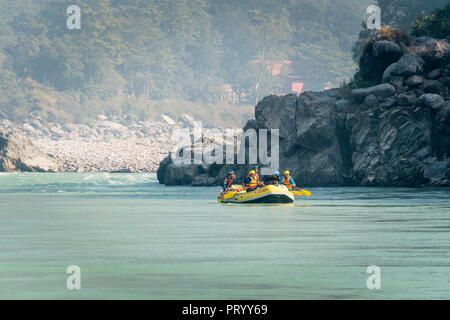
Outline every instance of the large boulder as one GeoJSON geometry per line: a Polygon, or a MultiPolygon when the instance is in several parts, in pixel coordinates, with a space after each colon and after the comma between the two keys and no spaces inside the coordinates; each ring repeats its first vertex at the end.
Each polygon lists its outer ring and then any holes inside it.
{"type": "Polygon", "coordinates": [[[426,77],[430,79],[434,79],[435,80],[442,76],[443,72],[443,70],[439,68],[433,70],[428,73],[427,73],[426,77]]]}
{"type": "Polygon", "coordinates": [[[255,110],[256,125],[258,129],[278,129],[280,138],[289,144],[291,144],[295,139],[295,131],[296,133],[295,124],[297,103],[298,97],[294,94],[290,94],[285,96],[279,96],[273,95],[266,97],[256,105],[255,110]]]}
{"type": "Polygon", "coordinates": [[[376,97],[377,99],[382,100],[387,98],[395,94],[396,91],[394,86],[390,84],[386,83],[382,84],[366,88],[361,88],[352,90],[351,93],[353,99],[358,102],[363,102],[366,97],[372,95],[376,97]]]}
{"type": "Polygon", "coordinates": [[[444,101],[440,95],[436,94],[428,93],[430,94],[425,94],[420,96],[420,99],[423,104],[427,107],[431,109],[437,109],[441,107],[443,105],[444,101]]]}
{"type": "Polygon", "coordinates": [[[194,182],[198,176],[206,173],[205,169],[202,165],[190,164],[179,164],[173,163],[170,155],[164,159],[160,165],[157,171],[157,177],[160,183],[168,186],[183,185],[188,185],[194,182]]]}
{"type": "Polygon", "coordinates": [[[343,123],[336,109],[336,101],[339,97],[334,96],[332,92],[317,93],[307,92],[299,97],[295,123],[296,129],[296,141],[291,145],[280,149],[287,153],[281,154],[281,164],[282,168],[289,168],[291,172],[302,184],[311,185],[341,185],[346,183],[350,166],[345,152],[346,148],[346,142],[345,131],[342,127],[343,123]]]}
{"type": "Polygon", "coordinates": [[[412,75],[414,76],[411,76],[404,81],[405,84],[411,87],[417,87],[423,84],[424,80],[422,76],[416,75],[412,75]]]}
{"type": "Polygon", "coordinates": [[[397,61],[402,55],[402,51],[399,45],[390,41],[383,40],[379,41],[373,41],[368,43],[360,59],[359,64],[360,71],[359,72],[360,77],[368,83],[375,84],[380,82],[384,71],[389,65],[397,61]]]}
{"type": "Polygon", "coordinates": [[[414,75],[419,75],[423,73],[423,67],[425,63],[423,59],[419,56],[411,54],[406,54],[401,57],[399,61],[388,66],[384,72],[382,78],[382,82],[388,82],[393,77],[397,76],[405,78],[414,75]]]}
{"type": "Polygon", "coordinates": [[[408,48],[408,51],[420,57],[425,63],[425,71],[431,71],[437,68],[439,68],[450,62],[450,45],[447,39],[436,39],[429,37],[420,37],[415,39],[413,44],[408,48]]]}
{"type": "Polygon", "coordinates": [[[30,139],[16,131],[9,130],[0,132],[0,171],[9,172],[17,171],[32,172],[56,172],[60,171],[60,167],[56,160],[43,153],[33,145],[30,139]]]}
{"type": "Polygon", "coordinates": [[[348,177],[349,165],[342,154],[341,140],[346,140],[336,133],[341,131],[340,126],[342,122],[338,117],[337,102],[342,105],[342,100],[337,90],[328,90],[323,92],[304,92],[298,99],[295,95],[279,96],[271,96],[264,99],[256,106],[255,113],[258,129],[278,129],[280,133],[280,170],[288,169],[302,184],[313,185],[343,185],[348,177]]]}
{"type": "Polygon", "coordinates": [[[443,96],[445,93],[445,87],[440,81],[436,80],[425,80],[423,84],[423,90],[427,93],[432,93],[437,94],[443,96]]]}
{"type": "Polygon", "coordinates": [[[373,56],[382,59],[389,59],[394,61],[402,56],[402,51],[401,47],[397,44],[393,42],[385,40],[379,40],[381,41],[376,41],[373,45],[373,56]]]}
{"type": "Polygon", "coordinates": [[[408,77],[417,74],[421,74],[423,71],[423,67],[424,63],[423,59],[418,56],[409,54],[405,54],[407,55],[402,56],[398,62],[396,68],[392,71],[393,75],[396,75],[404,77],[408,77]]]}

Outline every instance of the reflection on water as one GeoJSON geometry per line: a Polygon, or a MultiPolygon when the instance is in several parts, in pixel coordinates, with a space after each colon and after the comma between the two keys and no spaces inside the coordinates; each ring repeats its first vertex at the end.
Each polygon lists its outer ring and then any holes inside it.
{"type": "Polygon", "coordinates": [[[153,174],[119,174],[97,173],[57,174],[0,174],[0,298],[54,298],[71,299],[90,298],[107,299],[126,298],[149,299],[354,299],[449,298],[450,236],[450,189],[366,188],[308,188],[312,193],[311,198],[299,197],[295,204],[273,205],[253,205],[217,204],[217,188],[165,187],[158,184],[153,174]],[[66,268],[70,265],[79,265],[82,273],[82,291],[66,290],[66,268]],[[381,267],[381,290],[368,290],[366,270],[371,264],[381,267]]]}

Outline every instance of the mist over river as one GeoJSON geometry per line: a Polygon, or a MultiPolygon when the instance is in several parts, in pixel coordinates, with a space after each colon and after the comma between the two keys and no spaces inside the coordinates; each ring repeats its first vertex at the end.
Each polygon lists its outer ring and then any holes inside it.
{"type": "Polygon", "coordinates": [[[294,205],[219,205],[216,198],[219,187],[166,187],[158,184],[155,174],[65,173],[0,173],[0,299],[415,299],[422,298],[435,299],[450,298],[450,189],[380,188],[306,188],[312,192],[311,198],[297,198],[294,205]],[[74,264],[81,268],[81,290],[68,290],[66,268],[74,264]],[[368,290],[366,282],[371,275],[365,271],[371,264],[381,268],[381,289],[368,290]]]}

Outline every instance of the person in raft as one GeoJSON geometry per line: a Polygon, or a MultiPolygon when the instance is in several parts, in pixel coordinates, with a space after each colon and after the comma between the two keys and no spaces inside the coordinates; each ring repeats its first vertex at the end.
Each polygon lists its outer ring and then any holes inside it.
{"type": "Polygon", "coordinates": [[[248,192],[256,190],[259,185],[263,185],[261,184],[263,183],[259,182],[256,172],[253,170],[251,170],[248,175],[244,180],[244,181],[243,185],[247,192],[248,192]]]}
{"type": "Polygon", "coordinates": [[[280,173],[278,171],[274,171],[273,175],[270,176],[264,180],[265,185],[278,185],[280,180],[280,173]]]}
{"type": "Polygon", "coordinates": [[[255,171],[255,174],[258,182],[260,182],[260,177],[258,171],[259,173],[259,169],[258,165],[254,165],[253,167],[253,171],[255,171]]]}
{"type": "Polygon", "coordinates": [[[285,171],[283,177],[281,177],[279,183],[285,185],[290,191],[294,185],[295,187],[296,185],[294,179],[290,176],[290,172],[289,171],[285,171]]]}
{"type": "Polygon", "coordinates": [[[224,178],[223,183],[223,191],[224,191],[229,187],[231,186],[235,178],[235,176],[234,171],[230,170],[228,173],[227,177],[224,178]]]}

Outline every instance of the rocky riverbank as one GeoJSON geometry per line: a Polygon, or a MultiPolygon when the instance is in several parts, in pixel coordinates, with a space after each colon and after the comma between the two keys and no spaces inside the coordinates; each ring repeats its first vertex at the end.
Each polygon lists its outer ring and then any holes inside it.
{"type": "MultiPolygon", "coordinates": [[[[300,185],[309,186],[344,186],[348,185],[369,186],[450,186],[450,46],[447,40],[439,40],[426,37],[411,39],[406,43],[400,39],[386,39],[378,36],[368,41],[360,61],[359,71],[355,76],[355,82],[365,84],[358,88],[347,87],[319,92],[306,92],[300,95],[270,96],[263,99],[255,108],[255,121],[249,122],[244,130],[249,128],[273,130],[280,129],[280,170],[289,169],[300,185]]],[[[168,156],[161,164],[158,173],[159,182],[168,185],[186,184],[197,185],[214,185],[219,183],[229,169],[235,169],[239,180],[244,178],[250,165],[191,164],[187,165],[174,164],[168,156]]]]}
{"type": "MultiPolygon", "coordinates": [[[[103,115],[99,115],[91,126],[80,124],[62,124],[47,122],[39,117],[32,116],[22,123],[14,123],[6,119],[0,119],[0,130],[14,131],[16,136],[29,138],[27,145],[32,145],[43,154],[55,160],[58,165],[57,169],[47,170],[47,168],[28,170],[24,168],[16,167],[17,171],[52,171],[73,172],[96,171],[119,172],[147,172],[156,171],[160,162],[169,152],[171,135],[173,128],[179,128],[193,125],[194,119],[185,114],[176,121],[164,115],[158,121],[147,121],[143,122],[133,118],[127,118],[107,117],[103,115]]],[[[9,166],[9,171],[14,171],[14,167],[9,166]]],[[[23,144],[15,146],[19,150],[23,144]]]]}

